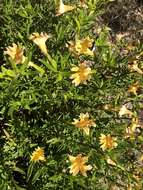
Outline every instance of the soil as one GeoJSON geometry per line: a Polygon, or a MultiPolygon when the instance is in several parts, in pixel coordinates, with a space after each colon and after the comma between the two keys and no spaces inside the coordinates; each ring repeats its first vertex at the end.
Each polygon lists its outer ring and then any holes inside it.
{"type": "Polygon", "coordinates": [[[106,11],[101,18],[104,24],[111,28],[111,29],[114,34],[123,33],[128,33],[129,36],[133,39],[138,39],[142,41],[143,39],[143,0],[116,0],[114,1],[109,3],[107,7],[106,6],[106,11]]]}

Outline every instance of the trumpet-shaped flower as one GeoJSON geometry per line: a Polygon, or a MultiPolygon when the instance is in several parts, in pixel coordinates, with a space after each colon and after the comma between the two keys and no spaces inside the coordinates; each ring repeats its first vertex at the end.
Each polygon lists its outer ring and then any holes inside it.
{"type": "Polygon", "coordinates": [[[81,113],[79,117],[79,119],[74,119],[74,122],[71,124],[76,125],[74,126],[84,131],[86,135],[89,135],[91,125],[92,126],[96,126],[95,122],[91,119],[89,119],[89,115],[90,114],[86,113],[87,114],[81,113]]]}
{"type": "Polygon", "coordinates": [[[85,38],[80,40],[76,39],[76,40],[75,42],[71,41],[69,41],[69,46],[68,46],[70,51],[78,55],[83,55],[81,54],[92,56],[94,56],[94,52],[90,49],[92,47],[93,43],[93,39],[91,39],[88,37],[85,38]]]}
{"type": "Polygon", "coordinates": [[[39,147],[36,149],[35,150],[32,154],[31,159],[31,161],[37,162],[38,161],[45,161],[45,159],[44,150],[41,148],[39,147]]]}
{"type": "Polygon", "coordinates": [[[139,67],[137,61],[133,61],[133,64],[128,65],[128,68],[132,71],[134,71],[142,75],[143,73],[143,72],[139,67]]]}
{"type": "Polygon", "coordinates": [[[74,85],[77,86],[80,84],[87,84],[87,80],[89,81],[91,79],[91,75],[92,73],[91,68],[86,66],[84,63],[80,63],[79,66],[73,66],[71,69],[72,72],[76,72],[72,74],[70,78],[71,79],[73,79],[72,83],[76,84],[74,85]]]}
{"type": "Polygon", "coordinates": [[[88,158],[87,156],[83,156],[80,154],[79,153],[76,157],[69,155],[69,159],[71,163],[70,169],[70,173],[74,176],[75,176],[80,172],[83,176],[87,176],[86,172],[92,169],[92,166],[90,165],[86,165],[86,162],[88,162],[88,158]]]}
{"type": "Polygon", "coordinates": [[[62,0],[59,0],[59,4],[58,8],[56,12],[56,16],[59,16],[69,11],[71,11],[76,8],[73,6],[65,5],[62,0]]]}
{"type": "Polygon", "coordinates": [[[17,64],[23,63],[25,60],[25,56],[23,55],[24,51],[24,48],[22,48],[14,43],[13,42],[12,46],[8,46],[6,49],[6,51],[4,51],[4,54],[6,54],[10,56],[13,61],[17,64]]]}
{"type": "Polygon", "coordinates": [[[47,39],[51,37],[52,36],[45,34],[47,33],[41,32],[41,34],[40,34],[37,32],[33,33],[32,33],[29,38],[31,40],[39,47],[43,54],[47,55],[48,51],[47,50],[46,43],[47,39]]]}
{"type": "Polygon", "coordinates": [[[107,135],[107,136],[103,134],[101,134],[100,141],[101,147],[104,152],[106,149],[110,149],[110,150],[117,147],[118,144],[116,142],[117,138],[113,137],[112,138],[110,134],[107,135]]]}
{"type": "Polygon", "coordinates": [[[131,111],[127,109],[125,105],[124,105],[120,108],[119,112],[119,116],[122,117],[123,115],[127,115],[132,116],[133,115],[133,111],[132,113],[131,111]]]}
{"type": "Polygon", "coordinates": [[[137,82],[135,83],[130,86],[129,85],[128,92],[135,94],[133,95],[137,95],[137,92],[139,88],[139,83],[137,82]]]}

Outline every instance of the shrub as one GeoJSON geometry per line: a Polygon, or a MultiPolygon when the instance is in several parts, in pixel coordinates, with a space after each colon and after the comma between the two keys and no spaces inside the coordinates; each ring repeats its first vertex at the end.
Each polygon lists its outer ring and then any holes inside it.
{"type": "Polygon", "coordinates": [[[2,25],[1,30],[2,52],[1,56],[2,62],[0,76],[0,84],[1,94],[0,98],[1,154],[0,176],[1,184],[1,189],[34,190],[38,189],[42,190],[51,189],[94,189],[98,190],[113,189],[142,189],[142,169],[143,159],[142,144],[143,140],[142,133],[142,76],[143,72],[142,67],[142,45],[139,41],[137,44],[129,44],[126,38],[119,34],[113,42],[112,38],[110,28],[99,23],[99,16],[103,13],[107,1],[102,0],[76,1],[66,2],[64,9],[55,10],[59,8],[59,1],[20,1],[4,1],[1,19],[2,25]]]}

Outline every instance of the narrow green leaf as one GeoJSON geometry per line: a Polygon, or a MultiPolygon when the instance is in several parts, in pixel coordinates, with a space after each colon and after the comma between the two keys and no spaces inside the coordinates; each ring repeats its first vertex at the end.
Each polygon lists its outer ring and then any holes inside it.
{"type": "Polygon", "coordinates": [[[34,164],[35,163],[31,162],[28,168],[27,175],[27,182],[28,182],[32,174],[34,168],[34,164]]]}
{"type": "Polygon", "coordinates": [[[30,66],[34,68],[43,75],[45,73],[44,69],[35,64],[31,62],[30,61],[29,66],[30,66]]]}
{"type": "Polygon", "coordinates": [[[42,60],[41,61],[48,69],[52,71],[57,72],[57,70],[49,63],[42,60]]]}
{"type": "Polygon", "coordinates": [[[43,172],[44,170],[44,168],[42,168],[38,170],[35,174],[32,180],[32,184],[34,184],[38,179],[43,172]]]}

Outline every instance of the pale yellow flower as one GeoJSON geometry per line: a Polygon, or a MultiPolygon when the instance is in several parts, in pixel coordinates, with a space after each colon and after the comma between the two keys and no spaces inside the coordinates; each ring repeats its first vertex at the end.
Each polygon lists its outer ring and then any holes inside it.
{"type": "Polygon", "coordinates": [[[75,64],[71,69],[72,72],[76,72],[72,74],[71,75],[70,79],[73,79],[72,83],[74,83],[76,87],[77,86],[80,84],[87,84],[87,80],[89,81],[91,79],[91,75],[92,73],[91,68],[86,66],[84,63],[80,63],[79,66],[75,66],[75,64]]]}
{"type": "Polygon", "coordinates": [[[128,91],[129,92],[135,94],[133,95],[137,95],[137,92],[139,88],[140,87],[138,82],[135,83],[129,86],[128,91]]]}
{"type": "Polygon", "coordinates": [[[136,128],[140,126],[139,123],[139,119],[137,117],[133,117],[132,120],[131,126],[130,126],[133,131],[135,131],[136,128]]]}
{"type": "Polygon", "coordinates": [[[139,126],[139,121],[137,117],[133,117],[132,120],[131,124],[130,125],[130,126],[125,129],[125,138],[129,138],[134,139],[135,137],[135,133],[136,127],[137,129],[140,125],[139,126]]]}
{"type": "Polygon", "coordinates": [[[45,34],[47,33],[41,32],[40,34],[37,32],[33,33],[32,33],[29,38],[31,40],[39,47],[43,54],[47,55],[48,51],[47,50],[46,43],[47,39],[51,37],[52,36],[45,34]]]}
{"type": "Polygon", "coordinates": [[[117,33],[116,35],[116,39],[119,41],[123,39],[125,37],[129,35],[129,32],[125,32],[123,33],[117,33]]]}
{"type": "Polygon", "coordinates": [[[115,161],[113,161],[109,156],[106,160],[109,165],[116,166],[117,165],[115,161]]]}
{"type": "Polygon", "coordinates": [[[62,0],[59,0],[59,4],[58,8],[56,12],[56,16],[59,16],[69,11],[71,11],[76,8],[73,6],[65,5],[62,0]]]}
{"type": "Polygon", "coordinates": [[[24,51],[24,48],[22,48],[14,43],[13,42],[12,46],[8,46],[6,49],[6,51],[4,51],[4,54],[6,54],[10,56],[13,61],[17,64],[23,63],[25,60],[25,56],[23,55],[24,51]]]}
{"type": "Polygon", "coordinates": [[[143,162],[143,154],[142,154],[139,159],[139,161],[143,162]]]}
{"type": "Polygon", "coordinates": [[[83,176],[87,176],[86,172],[92,169],[92,166],[91,165],[87,165],[84,163],[88,162],[88,158],[87,156],[83,156],[80,154],[79,153],[76,157],[69,155],[69,159],[71,163],[70,169],[70,173],[74,176],[75,176],[80,172],[83,176]]]}
{"type": "Polygon", "coordinates": [[[31,159],[31,161],[37,162],[38,161],[45,161],[45,159],[44,150],[41,148],[39,147],[36,149],[35,150],[32,154],[31,159]]]}
{"type": "Polygon", "coordinates": [[[127,127],[125,130],[125,138],[129,138],[134,139],[134,132],[132,128],[131,127],[127,127]]]}
{"type": "Polygon", "coordinates": [[[127,44],[126,48],[129,52],[130,51],[134,50],[136,46],[135,47],[132,43],[128,43],[130,44],[127,44]]]}
{"type": "Polygon", "coordinates": [[[96,126],[95,122],[91,119],[89,119],[89,114],[88,113],[84,114],[85,113],[80,113],[79,119],[74,119],[74,122],[71,124],[76,125],[74,126],[84,131],[86,135],[89,135],[91,125],[92,126],[96,126]]]}
{"type": "Polygon", "coordinates": [[[132,71],[134,71],[142,75],[143,73],[143,71],[139,68],[138,63],[136,60],[132,62],[134,63],[129,65],[128,64],[128,68],[132,71]]]}
{"type": "Polygon", "coordinates": [[[79,40],[77,38],[75,42],[71,41],[69,41],[69,44],[71,45],[68,46],[70,51],[78,55],[83,55],[81,54],[92,56],[94,56],[94,52],[90,49],[92,47],[93,43],[94,40],[89,38],[90,37],[86,37],[86,38],[79,40]]]}
{"type": "Polygon", "coordinates": [[[110,134],[107,135],[107,136],[103,134],[101,134],[100,141],[101,147],[104,152],[106,149],[111,149],[116,148],[118,144],[116,142],[117,138],[113,137],[112,138],[110,134]]]}
{"type": "Polygon", "coordinates": [[[125,105],[124,105],[120,108],[119,112],[119,116],[122,117],[123,115],[127,115],[132,116],[133,115],[133,111],[132,113],[131,111],[127,109],[125,105]]]}

